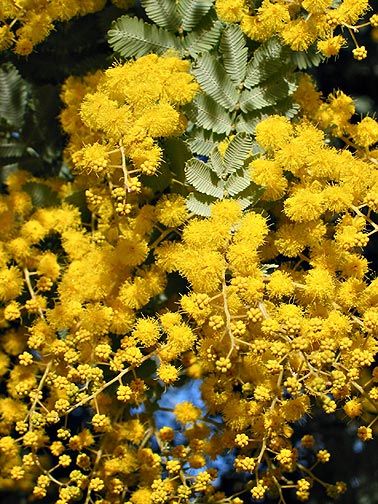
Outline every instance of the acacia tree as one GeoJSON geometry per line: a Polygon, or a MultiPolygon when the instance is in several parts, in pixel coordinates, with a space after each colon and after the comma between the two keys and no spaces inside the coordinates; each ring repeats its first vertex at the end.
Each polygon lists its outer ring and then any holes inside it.
{"type": "Polygon", "coordinates": [[[357,440],[371,443],[376,427],[378,394],[377,377],[378,282],[366,257],[367,248],[378,229],[377,121],[371,117],[356,118],[354,100],[338,90],[324,99],[308,71],[346,48],[357,61],[367,58],[366,48],[358,43],[358,31],[378,27],[378,16],[370,12],[368,1],[345,1],[145,0],[136,6],[117,0],[112,7],[103,1],[72,2],[35,0],[30,2],[6,2],[1,13],[0,44],[4,61],[0,69],[0,156],[3,188],[0,198],[0,435],[1,489],[55,503],[222,503],[307,501],[321,488],[322,499],[343,497],[347,485],[341,481],[330,481],[322,468],[332,457],[319,432],[310,430],[313,415],[325,425],[330,417],[355,427],[357,440]],[[224,469],[233,470],[235,485],[222,484],[224,469]]]}

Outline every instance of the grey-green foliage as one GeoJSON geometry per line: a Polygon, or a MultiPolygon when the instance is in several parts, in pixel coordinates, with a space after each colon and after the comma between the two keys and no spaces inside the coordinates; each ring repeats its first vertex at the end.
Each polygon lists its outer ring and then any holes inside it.
{"type": "Polygon", "coordinates": [[[113,27],[109,32],[109,42],[115,52],[119,53],[125,57],[140,57],[148,53],[154,53],[161,54],[170,49],[178,49],[178,42],[174,34],[167,30],[161,29],[155,25],[146,23],[142,20],[136,17],[122,16],[115,23],[113,27]]]}
{"type": "Polygon", "coordinates": [[[248,53],[248,48],[246,47],[245,38],[240,28],[236,25],[227,25],[223,32],[220,43],[220,51],[222,55],[224,67],[230,78],[235,84],[240,85],[245,77],[247,67],[248,53]]]}
{"type": "Polygon", "coordinates": [[[248,161],[259,152],[258,146],[253,142],[252,137],[244,133],[237,133],[230,141],[222,157],[217,145],[212,149],[207,163],[197,158],[192,158],[187,161],[185,167],[186,180],[194,189],[187,198],[187,207],[195,215],[210,216],[211,204],[217,201],[228,198],[238,200],[243,210],[255,203],[261,195],[261,188],[255,185],[250,178],[247,165],[248,161]]]}
{"type": "Polygon", "coordinates": [[[325,58],[322,54],[317,51],[316,45],[312,45],[307,51],[293,52],[292,57],[293,61],[297,67],[301,70],[305,70],[312,67],[317,66],[325,60],[325,58]]]}
{"type": "Polygon", "coordinates": [[[177,30],[179,26],[181,21],[176,9],[176,4],[175,0],[144,0],[141,2],[149,18],[155,22],[159,26],[173,31],[177,30]]]}
{"type": "Polygon", "coordinates": [[[38,87],[33,85],[24,79],[13,64],[6,63],[0,66],[0,182],[4,181],[9,174],[20,167],[38,175],[45,173],[47,167],[54,167],[55,172],[59,171],[62,161],[61,157],[63,146],[63,140],[57,118],[61,104],[59,100],[59,91],[57,87],[48,85],[38,87]]]}
{"type": "Polygon", "coordinates": [[[124,58],[139,57],[152,52],[158,54],[162,54],[170,49],[176,50],[183,56],[196,57],[199,53],[211,50],[218,43],[222,27],[222,23],[216,19],[215,13],[210,11],[215,0],[155,0],[143,0],[141,3],[148,17],[154,24],[147,23],[141,19],[124,15],[116,20],[109,31],[108,38],[110,46],[124,58]]]}
{"type": "Polygon", "coordinates": [[[215,133],[210,130],[192,128],[192,129],[186,140],[186,142],[193,153],[201,153],[202,156],[209,156],[211,152],[215,145],[223,139],[224,135],[215,133]]]}
{"type": "MultiPolygon", "coordinates": [[[[211,8],[215,0],[178,0],[178,2],[175,2],[177,6],[177,11],[182,21],[182,27],[184,31],[190,32],[196,27],[211,8]]],[[[142,6],[144,3],[142,0],[142,6]]]]}
{"type": "Polygon", "coordinates": [[[25,143],[19,132],[23,128],[27,108],[29,91],[30,91],[28,84],[24,81],[15,66],[9,63],[0,66],[0,171],[0,181],[3,182],[6,177],[17,167],[17,161],[21,159],[25,153],[26,149],[25,143]]]}
{"type": "Polygon", "coordinates": [[[233,111],[239,99],[239,94],[230,77],[224,68],[215,56],[208,53],[204,53],[193,63],[192,71],[201,87],[202,92],[207,95],[218,105],[224,109],[233,111]]]}
{"type": "Polygon", "coordinates": [[[9,127],[19,129],[21,123],[22,124],[25,113],[27,102],[28,87],[25,81],[23,80],[15,66],[9,64],[5,64],[0,67],[0,120],[9,127]]]}
{"type": "Polygon", "coordinates": [[[254,52],[249,62],[247,58],[248,52],[245,36],[237,25],[227,25],[222,34],[220,44],[220,57],[207,53],[202,54],[194,61],[192,71],[201,86],[202,91],[188,109],[188,115],[193,124],[188,141],[195,153],[208,156],[211,149],[211,134],[226,135],[236,132],[253,133],[257,123],[268,114],[278,113],[293,117],[298,109],[292,102],[291,97],[297,87],[297,77],[294,72],[294,66],[290,51],[284,47],[274,38],[263,44],[254,52]],[[206,143],[202,146],[204,135],[203,129],[209,131],[206,143]]]}

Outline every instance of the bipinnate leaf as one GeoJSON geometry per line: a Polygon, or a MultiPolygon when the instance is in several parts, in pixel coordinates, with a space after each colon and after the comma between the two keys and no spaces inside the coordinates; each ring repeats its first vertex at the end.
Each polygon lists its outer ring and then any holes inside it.
{"type": "Polygon", "coordinates": [[[240,84],[244,79],[247,67],[248,49],[246,45],[245,36],[238,25],[227,25],[223,31],[220,43],[220,50],[222,55],[224,66],[232,81],[236,84],[240,84]]]}
{"type": "Polygon", "coordinates": [[[229,113],[214,100],[205,94],[199,94],[195,99],[192,105],[188,109],[188,115],[190,120],[194,123],[196,127],[201,127],[205,129],[210,130],[215,133],[222,134],[229,134],[231,131],[233,126],[232,119],[229,113]]]}
{"type": "Polygon", "coordinates": [[[187,198],[186,203],[188,210],[192,213],[204,217],[210,217],[211,213],[211,204],[217,201],[215,199],[203,194],[195,193],[191,193],[187,198]]]}
{"type": "Polygon", "coordinates": [[[223,182],[219,180],[217,176],[212,172],[211,168],[207,164],[200,160],[195,158],[192,158],[186,163],[185,172],[187,182],[200,192],[218,199],[222,199],[223,195],[223,182]]]}
{"type": "Polygon", "coordinates": [[[222,31],[222,23],[218,20],[213,19],[213,16],[207,16],[205,20],[201,23],[197,29],[187,34],[181,41],[184,53],[188,53],[193,58],[197,57],[200,53],[209,52],[217,45],[222,31]]]}
{"type": "Polygon", "coordinates": [[[108,41],[113,50],[125,58],[134,57],[140,57],[149,53],[163,54],[170,49],[174,49],[179,50],[179,44],[174,34],[163,28],[160,28],[155,25],[145,23],[144,21],[136,17],[131,17],[124,15],[119,18],[113,23],[111,28],[108,33],[108,41]]]}
{"type": "Polygon", "coordinates": [[[22,78],[15,66],[8,64],[4,64],[0,66],[0,120],[2,120],[10,126],[18,130],[22,129],[23,120],[26,108],[28,88],[26,83],[22,78]]]}
{"type": "Polygon", "coordinates": [[[230,142],[227,147],[225,151],[224,158],[224,163],[227,169],[227,173],[231,174],[236,172],[240,168],[242,168],[248,156],[251,155],[254,144],[252,137],[243,133],[238,133],[230,142]]]}
{"type": "Polygon", "coordinates": [[[176,31],[180,25],[181,20],[176,11],[176,0],[141,0],[141,4],[149,18],[160,27],[165,28],[172,31],[176,31]]]}
{"type": "Polygon", "coordinates": [[[177,5],[177,10],[182,20],[182,29],[188,32],[194,29],[200,22],[204,16],[208,13],[214,2],[214,0],[178,0],[177,5]]]}
{"type": "Polygon", "coordinates": [[[221,141],[224,136],[202,128],[193,128],[190,134],[186,140],[186,142],[193,154],[195,154],[208,157],[215,145],[221,141]]]}
{"type": "Polygon", "coordinates": [[[235,196],[242,192],[243,190],[247,189],[251,182],[250,176],[249,175],[248,170],[242,170],[240,174],[235,173],[230,176],[227,181],[225,185],[225,196],[235,196]]]}
{"type": "Polygon", "coordinates": [[[229,110],[233,110],[239,98],[239,94],[236,89],[229,76],[222,65],[217,61],[216,57],[207,53],[203,53],[195,62],[192,71],[201,87],[204,92],[208,95],[219,105],[229,110]]]}

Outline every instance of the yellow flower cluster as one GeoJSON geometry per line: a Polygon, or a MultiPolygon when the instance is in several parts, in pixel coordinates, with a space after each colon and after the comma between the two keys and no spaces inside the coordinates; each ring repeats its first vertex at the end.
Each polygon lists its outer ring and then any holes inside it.
{"type": "Polygon", "coordinates": [[[151,54],[134,61],[113,67],[103,72],[98,72],[82,79],[73,77],[68,78],[62,89],[62,100],[66,106],[61,115],[62,126],[70,136],[70,142],[67,149],[77,172],[102,178],[111,176],[122,177],[126,194],[140,191],[140,186],[136,174],[154,175],[162,162],[162,149],[157,143],[157,139],[182,134],[186,127],[186,120],[179,107],[190,102],[199,88],[189,73],[189,64],[172,55],[161,57],[151,54]]]}
{"type": "Polygon", "coordinates": [[[347,42],[343,35],[334,33],[337,29],[348,30],[356,47],[353,52],[354,57],[359,60],[366,58],[367,52],[364,46],[359,46],[354,34],[361,28],[370,25],[374,27],[376,23],[376,15],[372,16],[370,21],[357,26],[358,20],[369,11],[369,0],[343,0],[336,3],[331,0],[295,0],[288,2],[284,0],[264,0],[255,8],[252,3],[245,0],[216,0],[215,5],[217,13],[220,19],[229,23],[240,23],[241,28],[246,35],[253,40],[261,42],[269,39],[273,36],[278,35],[284,44],[289,46],[293,51],[307,51],[311,45],[317,43],[317,48],[324,56],[329,57],[337,55],[347,42]]]}
{"type": "MultiPolygon", "coordinates": [[[[157,210],[146,202],[127,216],[118,216],[112,187],[105,185],[96,202],[102,208],[92,214],[92,225],[83,224],[78,208],[67,202],[83,186],[57,179],[43,181],[34,178],[20,170],[7,179],[8,194],[0,196],[0,372],[8,384],[0,399],[0,441],[1,485],[31,492],[35,498],[44,498],[58,481],[59,496],[55,502],[62,504],[74,501],[84,492],[88,497],[104,494],[114,503],[123,502],[122,497],[130,486],[137,496],[156,495],[155,499],[142,502],[158,502],[158,494],[170,495],[177,490],[185,494],[186,486],[178,490],[165,481],[161,489],[158,483],[166,466],[171,475],[178,471],[170,461],[143,447],[152,435],[157,435],[149,417],[142,421],[129,415],[129,407],[144,403],[147,392],[154,387],[154,374],[139,374],[139,368],[153,357],[160,360],[156,378],[169,385],[178,379],[178,369],[171,362],[192,348],[196,336],[178,313],[164,311],[157,320],[140,312],[152,298],[163,294],[166,283],[166,273],[156,264],[146,261],[148,255],[167,234],[160,227],[171,218],[171,211],[183,220],[187,218],[184,197],[163,198],[157,210]],[[55,206],[37,209],[27,189],[28,184],[38,184],[55,192],[59,201],[55,206]],[[75,425],[72,415],[80,411],[90,419],[89,424],[75,425]]],[[[193,447],[177,448],[176,460],[189,460],[192,467],[201,468],[205,463],[199,436],[205,437],[209,431],[203,426],[192,433],[193,447]]],[[[193,430],[201,411],[189,403],[184,403],[174,412],[181,424],[193,430]]],[[[174,439],[164,430],[161,437],[170,442],[174,439]]],[[[175,224],[183,222],[176,217],[175,224]]]]}
{"type": "MultiPolygon", "coordinates": [[[[22,170],[10,172],[0,196],[0,374],[4,382],[0,397],[0,488],[23,490],[34,499],[51,499],[58,504],[77,502],[100,504],[187,504],[191,502],[242,504],[242,498],[216,490],[217,471],[208,462],[231,451],[235,470],[246,482],[247,498],[258,500],[292,491],[300,501],[309,501],[312,487],[321,484],[332,499],[346,492],[343,482],[325,483],[315,474],[317,465],[328,463],[333,457],[310,433],[296,441],[294,424],[320,408],[324,413],[359,422],[357,436],[362,442],[372,440],[378,417],[378,367],[373,368],[378,349],[378,283],[365,256],[365,248],[378,229],[377,121],[369,117],[354,123],[354,101],[339,91],[324,101],[308,77],[302,77],[294,99],[301,105],[301,117],[293,121],[274,114],[256,125],[255,136],[259,154],[248,157],[250,180],[262,189],[261,202],[243,213],[239,201],[228,199],[212,204],[210,218],[202,219],[189,213],[185,198],[168,187],[164,194],[142,183],[158,173],[164,160],[163,139],[180,135],[188,129],[183,110],[200,88],[189,72],[189,64],[169,52],[163,56],[151,54],[81,78],[69,77],[63,85],[61,123],[69,138],[65,157],[72,167],[73,177],[39,179],[22,170]],[[203,408],[186,399],[167,409],[161,400],[167,387],[200,378],[203,408]],[[168,413],[172,421],[158,427],[158,412],[168,413]],[[344,140],[345,149],[330,146],[332,136],[344,140]],[[303,463],[302,452],[314,461],[311,466],[303,463]]],[[[216,0],[217,13],[225,22],[239,22],[248,36],[261,42],[277,35],[294,50],[305,50],[315,42],[325,55],[336,54],[345,41],[333,32],[339,26],[351,29],[368,8],[368,1],[293,0],[263,0],[256,10],[243,0],[216,0]]],[[[26,55],[52,28],[52,22],[102,8],[104,1],[56,2],[21,0],[4,4],[4,20],[9,44],[14,40],[10,30],[17,27],[15,52],[26,55]]],[[[227,171],[230,155],[228,138],[220,144],[218,163],[227,171]]],[[[205,172],[199,184],[208,182],[205,172]]]]}
{"type": "MultiPolygon", "coordinates": [[[[269,210],[242,212],[238,202],[225,200],[214,205],[209,220],[190,217],[182,195],[164,195],[155,203],[156,195],[142,188],[130,201],[128,212],[119,213],[119,195],[125,193],[111,170],[107,177],[80,175],[72,183],[59,179],[38,180],[19,170],[7,178],[7,193],[0,198],[0,372],[7,386],[0,399],[0,453],[2,484],[32,493],[36,499],[57,492],[57,504],[66,504],[84,497],[116,503],[150,504],[186,502],[200,494],[210,502],[228,502],[226,496],[212,485],[217,472],[208,468],[208,460],[235,448],[234,470],[249,475],[251,494],[255,500],[281,491],[289,472],[297,475],[291,486],[301,502],[309,499],[311,487],[321,480],[298,459],[298,445],[292,442],[293,424],[320,405],[326,414],[337,413],[343,417],[362,421],[357,433],[362,442],[372,439],[378,398],[378,370],[368,373],[378,349],[377,279],[373,280],[362,251],[378,228],[373,216],[377,209],[378,171],[368,148],[358,156],[326,145],[324,132],[305,119],[294,125],[281,116],[271,116],[256,127],[256,139],[264,153],[250,163],[251,179],[265,188],[263,199],[270,202],[269,210]],[[182,377],[201,379],[206,412],[185,400],[170,410],[186,440],[177,445],[175,431],[169,426],[157,429],[153,412],[160,409],[158,401],[165,388],[182,377]],[[177,270],[192,286],[181,298],[179,307],[164,298],[168,276],[177,270]],[[38,208],[29,190],[38,183],[56,194],[55,206],[38,208]],[[90,219],[70,202],[85,190],[90,219]],[[129,408],[146,404],[146,413],[133,417],[129,408]],[[150,439],[157,439],[159,449],[151,450],[150,439]],[[148,308],[151,303],[162,308],[152,314],[148,308]],[[221,417],[214,433],[214,414],[221,417]],[[200,470],[194,479],[189,469],[200,470]],[[88,419],[78,424],[74,416],[88,419]]],[[[300,443],[319,464],[327,463],[331,456],[308,434],[300,443]]],[[[335,497],[346,491],[343,483],[323,484],[329,496],[335,497]]]]}
{"type": "MultiPolygon", "coordinates": [[[[0,15],[0,52],[11,47],[15,53],[21,56],[29,55],[33,50],[35,46],[45,39],[54,28],[54,23],[58,22],[67,21],[77,16],[82,16],[102,10],[106,4],[106,0],[6,0],[2,0],[0,15]]],[[[122,8],[129,8],[133,3],[133,1],[126,0],[113,0],[114,4],[122,8]]]]}
{"type": "MultiPolygon", "coordinates": [[[[73,182],[56,179],[39,180],[24,171],[17,171],[7,179],[7,193],[0,196],[0,372],[8,385],[0,400],[0,438],[1,486],[25,491],[40,499],[55,490],[57,504],[67,504],[85,494],[87,501],[105,494],[111,503],[122,502],[128,488],[145,502],[149,502],[151,484],[163,474],[168,459],[162,459],[149,448],[143,448],[156,433],[151,418],[140,420],[130,415],[129,408],[141,404],[158,379],[169,385],[179,378],[179,369],[172,361],[191,348],[196,340],[193,331],[178,314],[167,311],[156,320],[143,313],[151,300],[163,295],[166,285],[166,273],[149,259],[150,251],[188,218],[184,197],[177,195],[165,195],[153,205],[154,193],[142,187],[137,177],[129,172],[126,165],[132,152],[134,163],[158,149],[155,138],[175,134],[182,118],[177,109],[196,92],[197,86],[187,71],[187,65],[174,57],[159,58],[152,55],[138,61],[87,77],[83,80],[71,78],[64,86],[63,97],[68,106],[62,113],[62,123],[71,136],[69,150],[73,152],[79,174],[73,182]],[[54,195],[54,205],[37,207],[33,187],[54,195]],[[156,374],[139,372],[145,362],[153,365],[152,357],[159,365],[156,374]],[[112,104],[113,110],[93,108],[90,99],[112,104]],[[73,420],[78,413],[84,419],[78,427],[73,420]],[[113,116],[114,122],[104,131],[103,127],[113,116]],[[74,205],[84,195],[80,210],[74,205]]],[[[176,458],[192,457],[193,468],[205,465],[198,445],[187,448],[176,458]]],[[[154,483],[157,499],[160,494],[158,483],[154,483]]],[[[185,424],[185,406],[180,417],[185,424]]],[[[189,423],[197,420],[191,411],[189,423]]],[[[182,496],[187,490],[185,485],[180,490],[182,496]]]]}
{"type": "Polygon", "coordinates": [[[301,114],[320,126],[325,131],[331,135],[339,138],[358,152],[360,156],[368,156],[370,162],[377,163],[378,153],[377,147],[378,139],[378,121],[372,117],[366,116],[361,120],[356,122],[355,117],[355,105],[352,98],[341,91],[337,91],[329,95],[327,100],[323,100],[320,93],[317,91],[314,83],[308,75],[302,75],[296,92],[294,98],[301,108],[301,114]]]}
{"type": "MultiPolygon", "coordinates": [[[[291,443],[293,431],[291,424],[301,419],[318,403],[327,414],[337,412],[350,418],[360,417],[369,425],[360,427],[359,438],[365,441],[371,438],[375,418],[368,413],[377,409],[376,394],[377,367],[369,378],[363,369],[373,364],[378,348],[377,278],[372,280],[363,250],[378,227],[373,217],[378,208],[378,170],[369,153],[359,159],[346,150],[338,150],[327,145],[322,131],[304,120],[293,126],[285,117],[271,116],[256,127],[256,138],[265,153],[251,163],[251,179],[265,188],[264,198],[270,202],[269,213],[250,211],[243,215],[237,202],[225,201],[213,205],[211,219],[192,219],[183,230],[181,242],[161,244],[155,251],[158,265],[168,272],[176,270],[190,282],[191,292],[181,298],[181,307],[196,326],[197,346],[187,370],[189,375],[203,378],[202,393],[210,414],[221,414],[224,421],[223,430],[207,444],[208,456],[220,455],[226,449],[239,448],[234,469],[251,473],[265,481],[265,487],[252,487],[253,498],[278,491],[279,481],[287,481],[284,474],[299,471],[304,477],[297,482],[297,496],[303,501],[309,499],[309,490],[314,482],[311,472],[297,461],[296,446],[291,443]]],[[[326,486],[329,495],[338,495],[345,490],[343,485],[326,486]]],[[[319,463],[329,462],[329,454],[320,450],[316,455],[319,463]]]]}

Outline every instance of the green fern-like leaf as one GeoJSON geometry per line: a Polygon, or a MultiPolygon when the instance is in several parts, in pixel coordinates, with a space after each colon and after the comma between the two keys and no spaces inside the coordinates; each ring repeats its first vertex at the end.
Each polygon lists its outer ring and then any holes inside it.
{"type": "Polygon", "coordinates": [[[260,197],[261,196],[257,196],[254,198],[237,198],[236,201],[238,201],[240,205],[242,210],[245,210],[250,207],[257,203],[260,197]]]}
{"type": "Polygon", "coordinates": [[[3,158],[18,158],[22,157],[25,151],[26,147],[22,142],[17,142],[6,140],[2,140],[4,141],[0,141],[0,159],[3,158]]]}
{"type": "Polygon", "coordinates": [[[236,196],[244,190],[248,188],[251,182],[251,180],[247,170],[243,170],[240,174],[234,174],[229,177],[225,185],[225,193],[229,196],[236,196]]]}
{"type": "Polygon", "coordinates": [[[245,37],[238,25],[228,25],[223,31],[220,44],[220,50],[222,54],[224,66],[228,74],[233,81],[238,84],[244,79],[247,67],[248,49],[246,46],[246,42],[245,37]]]}
{"type": "Polygon", "coordinates": [[[262,83],[270,78],[274,75],[286,70],[287,68],[284,61],[280,61],[279,59],[266,60],[261,63],[256,63],[256,61],[252,59],[248,66],[246,78],[244,84],[245,88],[250,89],[262,83]]]}
{"type": "Polygon", "coordinates": [[[141,0],[141,5],[145,10],[149,18],[160,27],[165,28],[169,30],[176,31],[180,24],[180,19],[176,11],[176,4],[175,0],[141,0]]]}
{"type": "Polygon", "coordinates": [[[230,142],[227,147],[224,156],[224,163],[227,168],[227,173],[233,174],[239,169],[243,167],[246,160],[252,153],[255,144],[250,136],[243,133],[238,133],[230,142]]]}
{"type": "Polygon", "coordinates": [[[214,133],[211,131],[200,128],[193,128],[190,134],[186,140],[186,142],[193,154],[205,156],[209,156],[211,152],[215,145],[221,141],[225,136],[214,133]]]}
{"type": "Polygon", "coordinates": [[[195,58],[201,53],[212,50],[218,43],[222,29],[222,24],[219,20],[214,20],[212,16],[207,16],[207,19],[199,26],[197,30],[189,33],[182,41],[183,48],[191,57],[195,58]]]}
{"type": "Polygon", "coordinates": [[[203,91],[207,93],[218,104],[226,109],[233,110],[238,100],[239,95],[229,76],[225,70],[215,57],[207,53],[205,53],[196,60],[192,71],[200,85],[203,91]]]}
{"type": "Polygon", "coordinates": [[[320,54],[317,50],[315,46],[311,46],[306,52],[302,51],[303,52],[292,52],[292,59],[294,63],[300,70],[304,70],[310,68],[314,66],[317,67],[326,58],[320,54]]]}
{"type": "Polygon", "coordinates": [[[210,163],[208,163],[210,166],[213,172],[220,178],[224,177],[225,173],[226,175],[225,165],[217,144],[212,150],[210,154],[210,163]]]}
{"type": "Polygon", "coordinates": [[[206,195],[198,193],[191,193],[186,200],[186,204],[189,211],[194,214],[204,217],[210,217],[211,213],[211,204],[217,200],[206,195]]]}
{"type": "Polygon", "coordinates": [[[195,158],[192,158],[186,163],[185,172],[187,182],[193,186],[199,192],[218,199],[222,199],[223,195],[223,182],[218,179],[207,164],[195,158]]]}
{"type": "Polygon", "coordinates": [[[274,97],[271,97],[269,89],[262,87],[256,87],[251,90],[244,91],[241,96],[240,101],[240,107],[243,112],[250,112],[248,111],[258,110],[271,105],[275,102],[274,97]]]}
{"type": "Polygon", "coordinates": [[[178,0],[177,10],[182,20],[182,28],[188,32],[194,29],[200,22],[203,18],[209,11],[213,4],[214,0],[178,0]]]}
{"type": "Polygon", "coordinates": [[[297,115],[299,111],[300,107],[297,103],[293,103],[291,97],[288,97],[278,102],[274,108],[274,112],[272,111],[271,113],[277,113],[283,115],[284,115],[289,119],[291,119],[297,115]]]}
{"type": "Polygon", "coordinates": [[[219,150],[219,145],[215,145],[210,154],[209,161],[205,163],[196,158],[190,159],[186,164],[185,169],[186,181],[195,189],[187,198],[187,205],[189,210],[196,215],[209,216],[211,203],[228,198],[238,201],[243,209],[256,202],[262,193],[262,189],[251,181],[248,170],[244,165],[251,155],[256,153],[256,146],[250,137],[244,134],[239,134],[229,143],[227,156],[222,156],[219,150]],[[229,148],[233,141],[233,147],[229,148]]]}
{"type": "Polygon", "coordinates": [[[259,47],[254,53],[253,57],[248,64],[244,85],[248,90],[270,78],[275,74],[284,72],[287,73],[290,67],[293,72],[294,66],[291,59],[289,50],[281,45],[277,39],[273,38],[259,47]]]}
{"type": "Polygon", "coordinates": [[[263,118],[263,113],[254,111],[247,114],[241,114],[237,117],[236,122],[236,132],[242,133],[255,134],[255,129],[257,125],[263,118]]]}
{"type": "Polygon", "coordinates": [[[277,37],[272,37],[266,42],[261,45],[254,53],[254,58],[257,62],[261,62],[267,59],[278,59],[282,57],[284,51],[285,55],[288,49],[284,48],[277,37]]]}
{"type": "Polygon", "coordinates": [[[246,90],[241,94],[240,101],[240,107],[243,112],[249,112],[255,110],[259,110],[273,105],[279,101],[293,94],[297,87],[297,80],[296,76],[290,75],[285,78],[283,78],[279,75],[260,86],[255,87],[251,90],[246,90]]]}
{"type": "Polygon", "coordinates": [[[188,115],[190,119],[195,125],[219,134],[229,134],[232,129],[232,119],[229,113],[215,101],[207,95],[201,94],[195,98],[192,106],[188,110],[188,115]]]}
{"type": "Polygon", "coordinates": [[[175,49],[179,50],[179,45],[176,38],[173,34],[162,28],[158,28],[157,26],[148,24],[138,18],[125,15],[117,19],[112,26],[108,33],[108,41],[113,50],[118,53],[123,57],[139,57],[149,53],[154,53],[161,54],[170,49],[175,49]]]}
{"type": "Polygon", "coordinates": [[[239,202],[243,210],[251,206],[256,204],[264,193],[264,188],[258,185],[251,181],[250,181],[249,185],[242,192],[238,193],[237,198],[236,198],[239,202]]]}
{"type": "Polygon", "coordinates": [[[28,89],[26,82],[23,80],[18,71],[13,65],[5,64],[0,67],[0,119],[6,122],[10,126],[18,130],[22,128],[25,111],[26,110],[28,89]]]}

